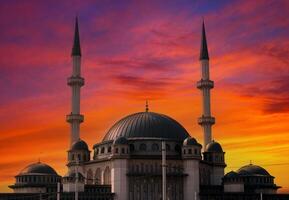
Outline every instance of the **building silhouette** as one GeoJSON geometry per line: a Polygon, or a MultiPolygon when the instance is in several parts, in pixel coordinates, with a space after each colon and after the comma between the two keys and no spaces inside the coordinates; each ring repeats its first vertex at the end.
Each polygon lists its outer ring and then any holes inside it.
{"type": "Polygon", "coordinates": [[[214,82],[210,78],[209,54],[205,28],[205,24],[203,21],[200,53],[201,79],[197,83],[197,88],[201,91],[203,111],[201,117],[197,120],[203,130],[204,144],[202,145],[179,123],[174,119],[164,114],[150,111],[147,102],[143,112],[134,113],[124,117],[114,124],[105,135],[102,141],[89,148],[86,142],[80,138],[80,125],[85,118],[80,112],[80,91],[85,79],[81,76],[81,49],[78,22],[76,18],[75,26],[74,41],[71,55],[73,64],[71,76],[67,79],[67,83],[71,88],[72,93],[71,100],[71,112],[66,118],[71,127],[70,132],[70,145],[67,160],[67,174],[62,177],[52,168],[48,165],[40,162],[29,165],[17,175],[15,184],[10,186],[15,194],[0,194],[0,199],[18,198],[27,199],[39,198],[39,194],[44,195],[51,195],[51,199],[56,199],[57,187],[60,187],[61,199],[74,199],[75,192],[79,193],[79,199],[105,199],[128,200],[157,200],[162,199],[162,143],[165,142],[166,162],[166,195],[168,200],[186,200],[199,199],[203,200],[216,199],[258,199],[260,195],[267,199],[289,199],[289,196],[276,194],[279,187],[274,182],[274,177],[261,166],[251,164],[241,167],[237,172],[232,171],[226,174],[224,172],[226,166],[224,150],[219,142],[212,140],[212,126],[215,122],[215,118],[211,116],[210,91],[214,86],[214,82]]]}

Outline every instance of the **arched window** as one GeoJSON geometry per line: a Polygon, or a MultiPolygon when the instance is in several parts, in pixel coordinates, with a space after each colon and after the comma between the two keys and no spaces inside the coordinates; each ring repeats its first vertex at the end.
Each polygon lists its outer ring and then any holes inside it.
{"type": "Polygon", "coordinates": [[[159,145],[155,143],[153,144],[152,145],[152,151],[159,151],[159,145]]]}
{"type": "Polygon", "coordinates": [[[92,184],[93,182],[93,173],[91,169],[90,168],[87,172],[86,181],[87,184],[92,184]]]}
{"type": "Polygon", "coordinates": [[[141,163],[141,167],[140,172],[143,173],[144,171],[144,165],[145,164],[141,163]]]}
{"type": "Polygon", "coordinates": [[[155,163],[155,168],[154,172],[158,172],[158,165],[159,164],[155,163]]]}
{"type": "Polygon", "coordinates": [[[99,153],[99,149],[97,147],[96,151],[96,155],[99,153]]]}
{"type": "Polygon", "coordinates": [[[194,152],[197,156],[198,152],[197,149],[194,149],[194,152]]]}
{"type": "Polygon", "coordinates": [[[129,147],[131,152],[135,150],[135,148],[133,144],[130,144],[129,147]]]}
{"type": "Polygon", "coordinates": [[[175,164],[173,167],[173,172],[175,172],[176,174],[177,170],[177,166],[175,164]]]}
{"type": "Polygon", "coordinates": [[[192,149],[188,149],[188,154],[192,154],[192,149]]]}
{"type": "Polygon", "coordinates": [[[143,143],[139,145],[141,146],[139,147],[140,151],[146,151],[147,149],[146,144],[143,143]]]}
{"type": "Polygon", "coordinates": [[[116,148],[115,151],[115,153],[118,153],[118,148],[116,148]]]}
{"type": "Polygon", "coordinates": [[[186,154],[186,149],[184,149],[183,152],[183,154],[186,154]]]}
{"type": "Polygon", "coordinates": [[[121,151],[122,154],[125,154],[125,148],[122,148],[121,151]]]}
{"type": "Polygon", "coordinates": [[[172,168],[171,163],[169,163],[167,168],[167,172],[170,173],[172,168]]]}
{"type": "Polygon", "coordinates": [[[176,144],[178,145],[175,145],[175,151],[179,153],[181,153],[181,149],[180,145],[176,144]]]}
{"type": "Polygon", "coordinates": [[[108,153],[111,153],[111,146],[109,146],[108,149],[108,153]]]}
{"type": "Polygon", "coordinates": [[[166,151],[170,151],[171,149],[170,145],[168,144],[166,144],[166,151]]]}
{"type": "Polygon", "coordinates": [[[95,171],[94,182],[96,185],[100,185],[101,183],[101,172],[100,168],[97,168],[96,173],[95,171]]]}
{"type": "Polygon", "coordinates": [[[76,159],[75,158],[74,154],[72,154],[72,160],[76,159]]]}
{"type": "Polygon", "coordinates": [[[85,153],[83,156],[83,160],[86,161],[87,159],[85,153]]]}
{"type": "Polygon", "coordinates": [[[76,155],[78,156],[78,161],[81,161],[81,155],[80,154],[76,155]]]}
{"type": "Polygon", "coordinates": [[[104,171],[104,184],[106,185],[110,185],[111,183],[111,172],[109,167],[106,167],[104,171]]]}
{"type": "Polygon", "coordinates": [[[103,146],[101,149],[101,153],[104,153],[105,152],[105,148],[103,146]]]}

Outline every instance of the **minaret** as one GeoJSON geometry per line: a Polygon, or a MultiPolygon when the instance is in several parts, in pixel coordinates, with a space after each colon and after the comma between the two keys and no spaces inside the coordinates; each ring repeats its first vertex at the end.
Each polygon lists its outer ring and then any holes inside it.
{"type": "Polygon", "coordinates": [[[211,142],[212,138],[212,134],[211,127],[215,122],[215,118],[211,116],[210,99],[210,91],[214,86],[214,82],[210,80],[209,67],[209,57],[206,38],[205,27],[204,22],[203,20],[202,29],[202,38],[201,43],[200,56],[199,61],[200,59],[201,70],[202,76],[201,80],[197,82],[197,88],[201,90],[202,92],[203,112],[202,116],[198,119],[198,123],[203,127],[204,140],[204,144],[203,148],[205,149],[206,145],[211,142]]]}
{"type": "Polygon", "coordinates": [[[70,141],[70,145],[79,140],[80,125],[83,121],[84,120],[84,116],[80,114],[80,90],[81,88],[84,84],[84,78],[81,77],[81,52],[79,34],[78,24],[78,20],[76,17],[75,25],[74,42],[71,54],[73,66],[72,70],[72,74],[67,80],[67,84],[71,87],[72,95],[71,113],[69,115],[68,114],[66,119],[69,124],[70,122],[71,128],[70,141]]]}

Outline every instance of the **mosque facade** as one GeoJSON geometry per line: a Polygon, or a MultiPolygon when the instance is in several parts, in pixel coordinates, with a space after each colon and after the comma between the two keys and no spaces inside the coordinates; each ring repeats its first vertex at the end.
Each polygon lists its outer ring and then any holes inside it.
{"type": "Polygon", "coordinates": [[[203,112],[197,122],[203,129],[204,144],[200,144],[180,123],[167,115],[150,111],[147,104],[143,112],[134,113],[124,117],[118,121],[110,128],[101,141],[89,148],[86,142],[80,138],[80,124],[84,121],[84,117],[80,112],[80,91],[85,82],[81,74],[81,50],[78,23],[76,19],[73,49],[71,54],[72,60],[72,74],[67,80],[67,84],[71,87],[72,95],[71,112],[65,117],[70,126],[70,147],[67,153],[67,174],[62,177],[51,167],[43,163],[35,163],[27,167],[17,175],[15,184],[10,186],[15,193],[43,193],[56,191],[59,186],[62,194],[74,193],[87,193],[101,196],[107,195],[107,199],[124,200],[162,200],[164,188],[166,199],[175,200],[210,199],[209,194],[223,195],[227,193],[231,195],[256,194],[275,195],[279,187],[274,182],[274,177],[263,168],[259,166],[251,164],[242,167],[238,170],[225,174],[226,163],[225,158],[225,152],[220,143],[212,139],[212,127],[215,123],[215,118],[211,116],[210,90],[214,88],[214,83],[210,78],[209,55],[204,22],[202,26],[200,57],[201,79],[196,84],[202,95],[203,112]],[[165,173],[165,187],[163,180],[165,173]]]}

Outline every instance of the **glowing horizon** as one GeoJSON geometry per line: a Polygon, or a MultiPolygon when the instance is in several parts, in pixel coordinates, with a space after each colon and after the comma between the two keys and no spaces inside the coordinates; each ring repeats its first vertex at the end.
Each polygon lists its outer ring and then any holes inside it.
{"type": "Polygon", "coordinates": [[[196,87],[196,83],[200,78],[200,69],[198,59],[202,16],[205,16],[208,45],[210,56],[211,78],[215,83],[215,87],[211,92],[212,115],[217,119],[212,131],[213,138],[222,144],[227,165],[226,172],[236,169],[251,162],[264,167],[271,175],[275,176],[275,183],[283,187],[279,191],[289,193],[289,176],[286,172],[289,165],[289,79],[288,45],[289,17],[284,16],[289,5],[288,1],[220,1],[216,2],[183,0],[179,1],[166,0],[129,2],[97,1],[74,1],[24,1],[2,1],[0,8],[1,24],[0,41],[1,91],[0,108],[1,123],[0,148],[0,192],[9,192],[8,185],[13,184],[15,176],[26,166],[40,159],[54,168],[61,176],[66,173],[66,153],[69,143],[69,124],[65,122],[65,117],[70,111],[70,89],[66,84],[66,79],[71,73],[70,55],[73,38],[75,12],[79,15],[80,36],[82,52],[82,75],[85,79],[85,85],[82,89],[81,100],[81,112],[85,117],[85,121],[81,125],[81,136],[91,147],[102,139],[107,130],[117,121],[127,115],[145,110],[145,100],[149,99],[150,111],[166,114],[179,121],[198,142],[202,144],[202,129],[197,123],[197,118],[202,114],[200,93],[196,87]]]}

